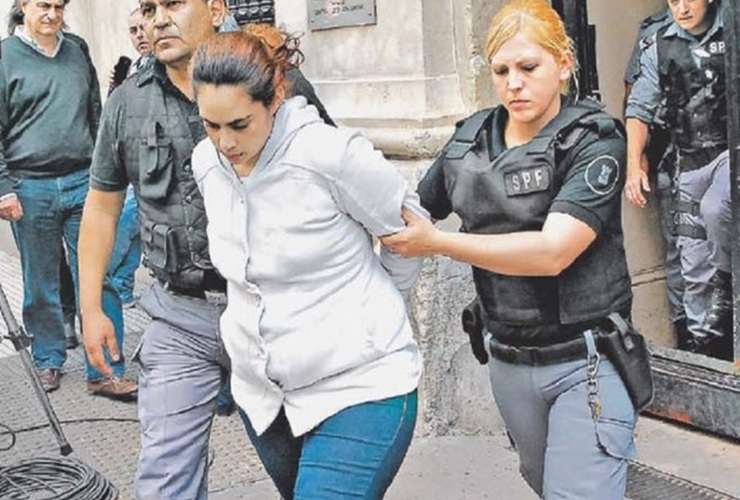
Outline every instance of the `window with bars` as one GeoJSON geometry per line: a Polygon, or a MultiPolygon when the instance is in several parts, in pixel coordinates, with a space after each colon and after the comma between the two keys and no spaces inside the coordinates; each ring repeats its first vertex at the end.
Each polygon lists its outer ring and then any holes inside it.
{"type": "Polygon", "coordinates": [[[275,24],[275,15],[274,0],[226,0],[231,13],[233,15],[240,26],[253,22],[275,24]]]}

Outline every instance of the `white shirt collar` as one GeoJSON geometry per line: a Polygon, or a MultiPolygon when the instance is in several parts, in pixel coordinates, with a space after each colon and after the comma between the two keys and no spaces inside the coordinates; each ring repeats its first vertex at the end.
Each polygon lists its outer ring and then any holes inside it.
{"type": "Polygon", "coordinates": [[[60,30],[57,34],[57,42],[52,54],[48,54],[34,38],[27,33],[23,25],[19,25],[14,29],[13,35],[17,36],[26,44],[38,52],[50,58],[56,57],[61,47],[61,42],[64,37],[63,32],[60,30]]]}

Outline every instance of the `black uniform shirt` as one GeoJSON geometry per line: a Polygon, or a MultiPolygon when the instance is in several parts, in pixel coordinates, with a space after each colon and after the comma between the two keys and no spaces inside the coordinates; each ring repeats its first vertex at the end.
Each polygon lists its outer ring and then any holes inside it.
{"type": "MultiPolygon", "coordinates": [[[[565,213],[587,224],[598,234],[607,227],[621,232],[621,191],[625,181],[626,145],[624,139],[615,134],[606,138],[599,138],[598,132],[588,130],[573,146],[559,155],[560,175],[555,175],[554,198],[549,212],[565,213]]],[[[429,169],[419,186],[419,193],[422,205],[437,219],[443,219],[454,209],[448,195],[444,167],[444,152],[429,169]]],[[[504,130],[508,114],[504,107],[499,107],[491,121],[491,127],[488,131],[490,156],[494,159],[507,150],[504,138],[504,130]]],[[[527,148],[526,144],[517,147],[527,148]]]]}
{"type": "MultiPolygon", "coordinates": [[[[138,172],[129,170],[132,166],[127,164],[125,146],[132,138],[126,136],[133,132],[127,129],[125,121],[126,109],[125,92],[114,92],[109,98],[103,110],[100,129],[91,167],[91,187],[103,191],[116,191],[125,190],[129,182],[135,185],[138,183],[138,172]]],[[[166,93],[176,97],[177,109],[168,111],[168,113],[179,113],[189,124],[195,145],[207,135],[199,117],[197,105],[183,94],[170,80],[163,65],[156,60],[143,69],[135,76],[125,81],[122,85],[137,85],[139,93],[147,93],[150,86],[157,85],[166,93]]],[[[189,151],[183,153],[187,156],[191,155],[189,151]]],[[[144,133],[138,129],[135,133],[144,133]]]]}

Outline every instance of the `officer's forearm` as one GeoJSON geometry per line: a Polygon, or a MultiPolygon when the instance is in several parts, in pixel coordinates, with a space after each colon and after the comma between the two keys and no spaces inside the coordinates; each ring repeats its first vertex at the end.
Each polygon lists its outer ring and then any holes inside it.
{"type": "Polygon", "coordinates": [[[80,299],[80,311],[101,309],[103,283],[115,239],[117,225],[125,195],[125,191],[113,192],[105,192],[91,188],[87,196],[82,215],[78,248],[80,299]]]}
{"type": "Polygon", "coordinates": [[[641,160],[648,143],[650,135],[649,126],[641,120],[634,118],[627,118],[625,126],[627,133],[627,162],[628,168],[633,168],[641,165],[641,160]]]}
{"type": "Polygon", "coordinates": [[[437,231],[430,245],[432,253],[445,255],[453,259],[501,274],[516,276],[557,276],[573,262],[595,239],[596,233],[584,223],[566,214],[553,213],[549,215],[545,225],[541,231],[527,231],[496,235],[460,233],[437,231]]]}

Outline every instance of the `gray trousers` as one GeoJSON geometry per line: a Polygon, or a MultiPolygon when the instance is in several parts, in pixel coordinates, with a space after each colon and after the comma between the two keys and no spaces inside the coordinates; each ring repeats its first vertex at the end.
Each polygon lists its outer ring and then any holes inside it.
{"type": "Polygon", "coordinates": [[[692,202],[698,205],[700,211],[696,214],[682,213],[678,215],[678,223],[706,229],[707,239],[701,239],[678,235],[677,246],[680,254],[682,273],[684,280],[684,305],[686,312],[688,329],[694,337],[703,337],[713,334],[704,320],[712,290],[710,282],[717,269],[731,273],[731,219],[729,161],[729,153],[725,151],[704,167],[691,171],[681,173],[678,178],[679,200],[692,202]]]}
{"type": "MultiPolygon", "coordinates": [[[[665,264],[667,295],[669,306],[670,321],[674,322],[685,319],[695,323],[702,318],[687,319],[684,304],[684,283],[683,279],[680,254],[677,245],[678,238],[675,234],[673,206],[674,195],[673,182],[669,173],[661,170],[657,175],[656,192],[659,208],[660,228],[665,244],[665,264]]],[[[692,307],[691,311],[697,309],[692,307]]]]}
{"type": "Polygon", "coordinates": [[[145,330],[134,358],[140,364],[138,407],[141,430],[141,449],[135,487],[137,500],[199,500],[207,498],[208,445],[216,399],[221,386],[221,371],[230,365],[220,337],[219,320],[224,307],[203,300],[175,294],[164,290],[161,285],[156,284],[141,297],[139,305],[153,318],[145,330]]]}
{"type": "Polygon", "coordinates": [[[592,499],[607,500],[622,500],[625,494],[627,473],[627,460],[636,457],[636,451],[633,436],[637,415],[615,367],[602,355],[597,374],[599,398],[602,406],[600,417],[595,421],[588,403],[586,359],[545,366],[533,366],[512,364],[490,358],[489,368],[494,398],[520,459],[520,472],[531,488],[545,500],[563,499],[574,500],[592,499]]]}

